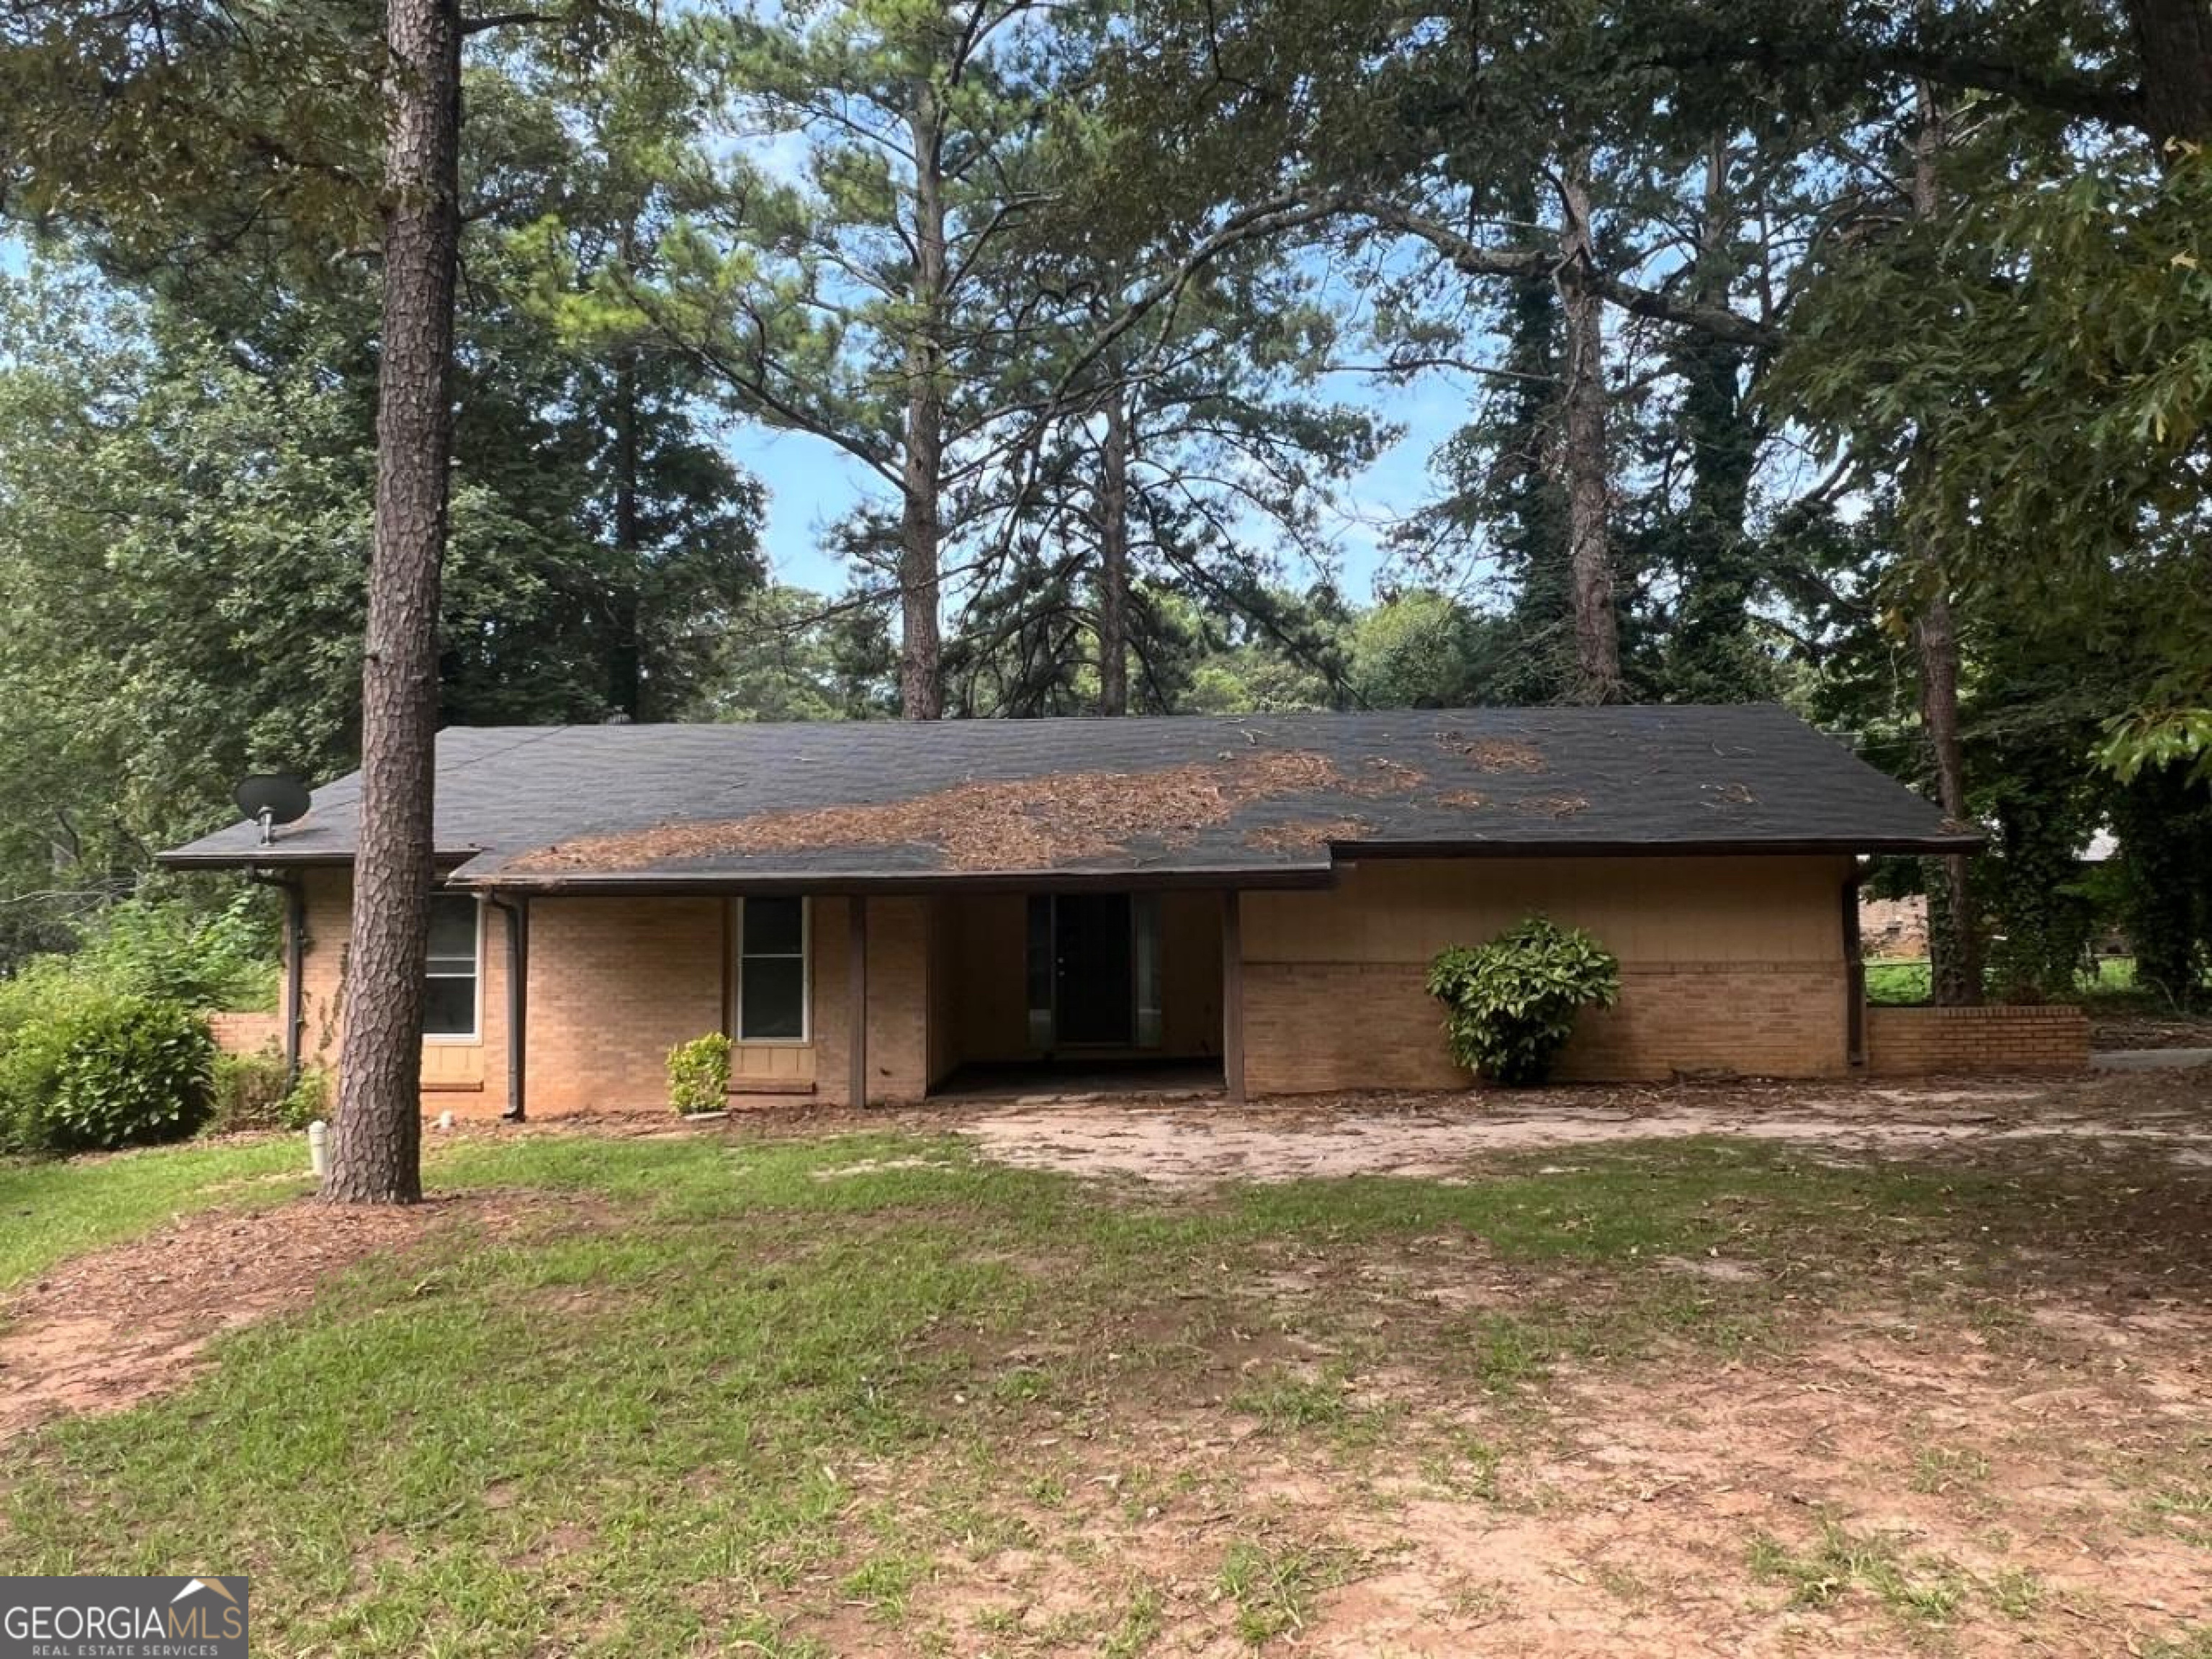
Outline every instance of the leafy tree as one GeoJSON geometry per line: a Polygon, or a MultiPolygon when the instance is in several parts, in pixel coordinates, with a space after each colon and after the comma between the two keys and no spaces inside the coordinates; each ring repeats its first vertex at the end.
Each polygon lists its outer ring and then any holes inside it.
{"type": "Polygon", "coordinates": [[[817,720],[887,718],[898,714],[898,658],[883,604],[863,591],[835,600],[799,588],[772,586],[751,596],[721,635],[719,657],[696,703],[686,714],[718,720],[817,720]]]}

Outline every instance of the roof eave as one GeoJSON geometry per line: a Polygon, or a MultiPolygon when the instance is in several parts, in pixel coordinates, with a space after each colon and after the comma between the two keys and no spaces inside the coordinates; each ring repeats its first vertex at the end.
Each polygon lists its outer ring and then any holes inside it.
{"type": "Polygon", "coordinates": [[[1291,866],[1003,872],[906,872],[872,875],[859,872],[568,872],[549,874],[491,871],[452,882],[455,888],[534,896],[690,896],[792,893],[828,896],[917,896],[951,890],[1020,892],[1200,889],[1312,889],[1331,885],[1334,868],[1328,863],[1291,866]]]}
{"type": "MultiPolygon", "coordinates": [[[[155,854],[154,863],[162,868],[178,870],[207,870],[276,867],[295,868],[348,868],[356,861],[354,849],[287,849],[280,844],[241,850],[177,848],[155,854]]],[[[433,853],[433,862],[444,870],[452,870],[479,855],[481,848],[439,849],[433,853]]]]}
{"type": "Polygon", "coordinates": [[[1773,856],[1851,855],[1902,854],[1930,855],[1979,852],[1986,846],[1986,836],[1943,835],[1930,836],[1714,837],[1656,839],[1613,837],[1455,840],[1332,841],[1331,853],[1341,859],[1440,859],[1504,856],[1527,857],[1773,856]]]}

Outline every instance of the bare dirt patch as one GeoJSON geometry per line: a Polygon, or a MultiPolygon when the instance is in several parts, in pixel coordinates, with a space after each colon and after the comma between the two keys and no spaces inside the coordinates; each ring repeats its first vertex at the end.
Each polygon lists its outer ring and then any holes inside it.
{"type": "Polygon", "coordinates": [[[1236,1109],[1218,1100],[1155,1103],[1097,1099],[1023,1105],[952,1121],[993,1157],[1016,1165],[1187,1186],[1227,1181],[1277,1182],[1374,1174],[1449,1180],[1465,1179],[1486,1158],[1517,1152],[1721,1135],[1875,1157],[1912,1158],[2032,1146],[2145,1152],[2181,1167],[2212,1167],[2212,1082],[2142,1075],[2045,1080],[1990,1079],[1875,1085],[1753,1084],[1357,1095],[1284,1098],[1236,1109]]]}
{"type": "MultiPolygon", "coordinates": [[[[1347,1394],[1379,1429],[1331,1440],[1264,1422],[1231,1400],[1203,1406],[1147,1389],[1042,1424],[997,1461],[1001,1491],[1033,1494],[990,1510],[990,1530],[1012,1545],[941,1549],[895,1631],[858,1618],[835,1626],[836,1652],[890,1655],[929,1631],[946,1651],[1007,1655],[1094,1653],[1134,1624],[1153,1632],[1135,1651],[1219,1659],[1261,1650],[1334,1656],[1790,1656],[2185,1653],[2212,1613],[2203,1540],[2160,1523],[2161,1481],[2203,1478],[2208,1316],[2203,1308],[2160,1307],[2141,1319],[2082,1301],[2063,1304],[2081,1328],[1991,1339],[1948,1314],[1921,1317],[1902,1305],[1810,1310],[1790,1352],[1734,1360],[1678,1351],[1628,1364],[1563,1368],[1538,1395],[1501,1399],[1438,1364],[1419,1336],[1460,1310],[1379,1291],[1391,1274],[1359,1273],[1384,1328],[1414,1352],[1348,1379],[1347,1394]]],[[[896,1515],[915,1469],[859,1471],[864,1495],[896,1515]]],[[[1285,1329],[1305,1327],[1314,1282],[1278,1285],[1285,1329]]],[[[1533,1287],[1483,1273],[1474,1296],[1507,1307],[1533,1287]]],[[[1219,1340],[1249,1346],[1249,1314],[1219,1340]]]]}
{"type": "Polygon", "coordinates": [[[1133,842],[1149,838],[1174,848],[1257,803],[1300,794],[1376,797],[1412,788],[1425,780],[1416,769],[1384,762],[1350,775],[1323,754],[1256,750],[1227,750],[1217,760],[1138,772],[1086,772],[1024,779],[978,781],[903,800],[759,814],[730,821],[669,823],[639,831],[581,838],[527,853],[505,866],[514,872],[630,870],[672,859],[790,853],[825,848],[918,845],[936,848],[944,868],[960,870],[1036,870],[1125,851],[1133,842]]]}
{"type": "Polygon", "coordinates": [[[2098,1014],[2091,1018],[2091,1042],[2094,1048],[2103,1050],[2212,1048],[2212,1018],[2189,1015],[2098,1014]]]}
{"type": "Polygon", "coordinates": [[[198,1373],[207,1342],[222,1332],[308,1304],[324,1280],[368,1257],[403,1251],[460,1224],[501,1232],[558,1201],[538,1195],[482,1194],[435,1198],[414,1206],[360,1208],[325,1206],[307,1198],[252,1213],[217,1212],[198,1216],[150,1236],[63,1263],[0,1307],[0,1444],[60,1412],[114,1412],[182,1387],[198,1373]]]}

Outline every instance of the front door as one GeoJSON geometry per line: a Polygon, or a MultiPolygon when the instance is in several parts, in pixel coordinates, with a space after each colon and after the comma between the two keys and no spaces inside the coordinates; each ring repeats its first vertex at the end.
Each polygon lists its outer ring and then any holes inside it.
{"type": "Polygon", "coordinates": [[[1054,982],[1057,1041],[1072,1045],[1130,1044],[1135,1004],[1131,897],[1127,893],[1062,894],[1054,900],[1054,982]]]}

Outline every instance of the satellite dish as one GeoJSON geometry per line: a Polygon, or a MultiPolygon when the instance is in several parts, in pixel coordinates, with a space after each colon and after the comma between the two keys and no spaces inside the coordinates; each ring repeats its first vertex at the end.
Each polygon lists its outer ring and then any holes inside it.
{"type": "Polygon", "coordinates": [[[276,826],[293,823],[305,815],[310,805],[310,794],[302,781],[287,774],[264,774],[248,776],[237,786],[234,798],[244,816],[259,824],[263,846],[273,843],[276,826]]]}

